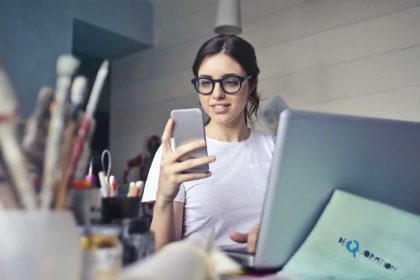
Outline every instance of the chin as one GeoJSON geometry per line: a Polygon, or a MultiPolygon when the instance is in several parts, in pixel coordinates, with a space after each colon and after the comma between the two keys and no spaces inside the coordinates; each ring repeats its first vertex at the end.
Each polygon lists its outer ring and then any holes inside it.
{"type": "Polygon", "coordinates": [[[235,117],[227,115],[211,115],[210,117],[212,122],[219,124],[226,125],[232,124],[233,123],[237,123],[237,119],[235,117]]]}

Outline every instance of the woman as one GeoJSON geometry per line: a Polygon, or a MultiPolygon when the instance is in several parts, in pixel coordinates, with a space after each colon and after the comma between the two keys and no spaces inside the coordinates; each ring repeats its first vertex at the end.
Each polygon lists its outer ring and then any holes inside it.
{"type": "Polygon", "coordinates": [[[257,63],[254,49],[251,44],[239,37],[232,35],[218,35],[204,43],[199,50],[192,68],[195,77],[192,82],[199,96],[199,101],[209,120],[205,127],[207,147],[209,156],[180,162],[179,158],[186,153],[204,146],[204,142],[197,141],[172,150],[170,139],[173,121],[169,118],[162,136],[162,145],[156,154],[146,183],[143,201],[155,201],[154,211],[151,229],[155,234],[155,240],[157,249],[172,241],[198,236],[206,237],[215,228],[215,244],[223,249],[229,250],[254,252],[265,188],[274,145],[273,138],[247,127],[253,125],[252,116],[257,114],[259,103],[257,89],[259,69],[257,63]],[[199,174],[184,174],[183,170],[210,163],[210,172],[199,174]]]}

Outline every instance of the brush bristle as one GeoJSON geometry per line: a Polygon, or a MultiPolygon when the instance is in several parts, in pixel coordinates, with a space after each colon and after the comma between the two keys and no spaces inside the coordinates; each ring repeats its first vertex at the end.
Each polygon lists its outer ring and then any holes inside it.
{"type": "Polygon", "coordinates": [[[104,74],[102,75],[107,75],[109,71],[109,61],[107,60],[105,60],[101,65],[98,72],[100,71],[104,74]]]}
{"type": "Polygon", "coordinates": [[[45,118],[50,115],[49,114],[49,108],[52,102],[53,102],[54,96],[53,89],[49,87],[45,86],[43,86],[40,90],[38,95],[37,104],[34,114],[36,115],[38,114],[43,117],[45,118]]]}
{"type": "Polygon", "coordinates": [[[46,100],[50,102],[54,97],[53,89],[52,88],[47,86],[42,86],[39,92],[38,99],[38,101],[36,102],[41,103],[39,102],[44,102],[44,100],[46,100]]]}
{"type": "Polygon", "coordinates": [[[61,75],[72,76],[80,65],[80,61],[78,59],[71,55],[60,55],[57,61],[57,68],[56,66],[57,75],[61,75]]]}
{"type": "Polygon", "coordinates": [[[77,76],[74,80],[72,84],[71,91],[71,103],[75,105],[78,105],[82,103],[85,97],[86,92],[87,88],[87,80],[85,77],[81,76],[77,76]]]}

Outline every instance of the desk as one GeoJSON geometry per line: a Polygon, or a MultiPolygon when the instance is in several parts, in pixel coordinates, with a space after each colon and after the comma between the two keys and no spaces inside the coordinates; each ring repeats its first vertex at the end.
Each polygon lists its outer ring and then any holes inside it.
{"type": "Polygon", "coordinates": [[[223,276],[222,275],[221,280],[263,280],[291,280],[293,279],[283,277],[276,274],[272,274],[268,275],[254,275],[256,276],[251,275],[247,275],[229,276],[223,276]]]}

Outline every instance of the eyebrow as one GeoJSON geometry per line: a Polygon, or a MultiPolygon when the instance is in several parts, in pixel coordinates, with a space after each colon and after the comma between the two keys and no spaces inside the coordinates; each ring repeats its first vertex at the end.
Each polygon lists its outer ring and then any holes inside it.
{"type": "Polygon", "coordinates": [[[212,76],[208,75],[199,75],[198,78],[207,78],[212,79],[212,76]]]}
{"type": "MultiPolygon", "coordinates": [[[[222,76],[221,78],[229,77],[233,76],[237,76],[241,77],[241,75],[237,73],[227,73],[223,75],[222,76]]],[[[207,78],[212,79],[214,78],[210,75],[200,75],[197,77],[202,78],[207,78]]]]}

